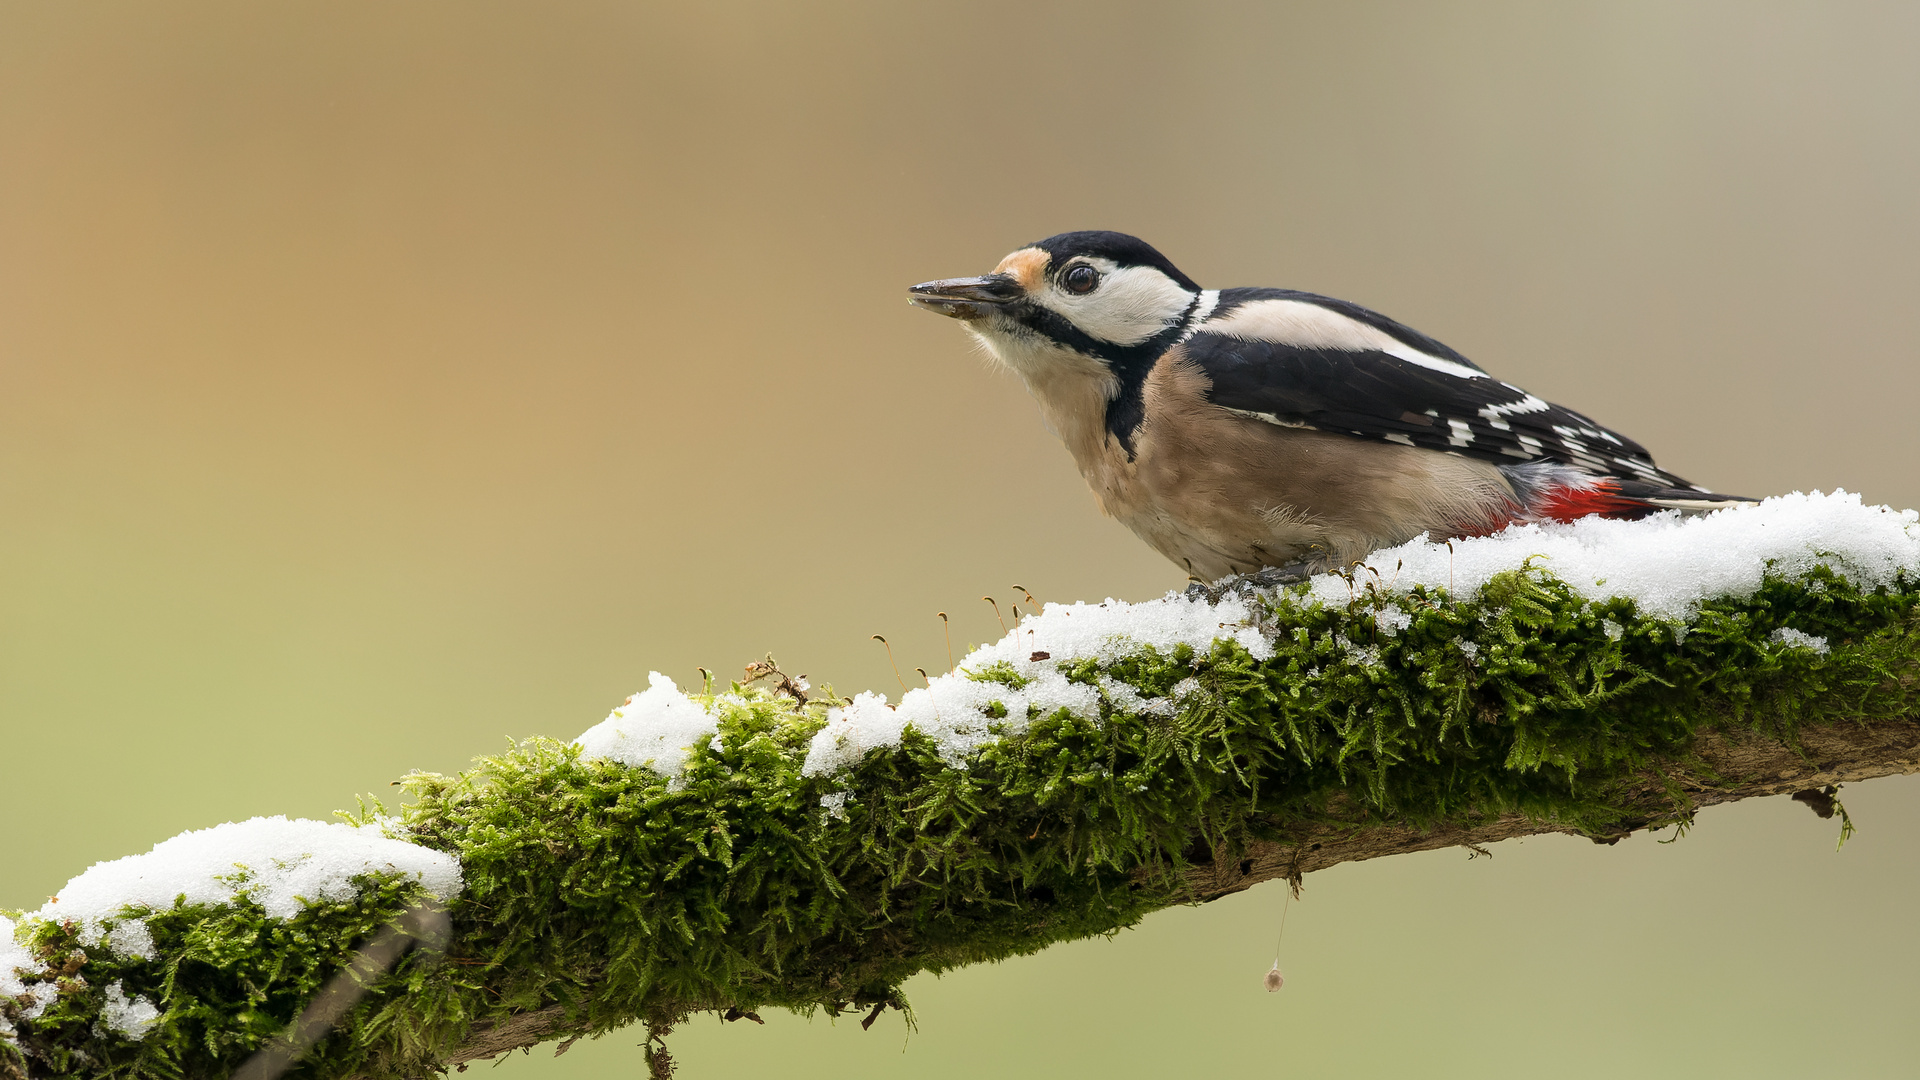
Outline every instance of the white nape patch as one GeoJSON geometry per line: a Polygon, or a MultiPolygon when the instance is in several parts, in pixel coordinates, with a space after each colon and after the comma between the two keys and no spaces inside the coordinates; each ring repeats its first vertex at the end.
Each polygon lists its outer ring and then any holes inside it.
{"type": "Polygon", "coordinates": [[[1156,268],[1140,266],[1120,267],[1110,259],[1077,256],[1060,267],[1046,287],[1029,295],[1034,302],[1058,314],[1091,337],[1121,345],[1136,345],[1159,333],[1179,320],[1195,302],[1195,296],[1156,268]],[[1101,272],[1101,282],[1090,294],[1077,295],[1068,292],[1058,284],[1070,267],[1083,263],[1094,267],[1101,272]]]}
{"type": "MultiPolygon", "coordinates": [[[[958,768],[981,746],[1024,731],[1034,717],[1050,716],[1062,710],[1087,720],[1099,720],[1103,687],[1068,681],[1060,668],[1089,659],[1104,667],[1150,646],[1166,654],[1184,643],[1203,656],[1217,639],[1236,642],[1259,660],[1273,656],[1273,646],[1250,621],[1251,613],[1242,599],[1229,598],[1216,605],[1171,593],[1163,599],[1134,604],[1110,599],[1102,604],[1046,605],[1042,613],[1026,618],[1000,642],[979,648],[963,660],[955,673],[933,677],[928,686],[907,691],[897,707],[888,706],[885,696],[863,691],[850,705],[829,710],[827,725],[813,737],[802,770],[804,776],[824,775],[856,765],[872,750],[899,746],[908,727],[933,740],[943,761],[958,768]],[[966,673],[1003,663],[1028,682],[1021,688],[972,680],[966,673]]],[[[1140,708],[1138,693],[1120,696],[1125,707],[1140,708]]],[[[1146,711],[1168,713],[1172,706],[1147,702],[1146,711]]]]}
{"type": "Polygon", "coordinates": [[[671,787],[683,783],[682,773],[691,749],[709,742],[717,730],[715,717],[707,708],[679,690],[672,679],[657,672],[649,672],[649,689],[629,697],[603,721],[573,740],[582,748],[583,756],[608,759],[628,766],[644,767],[669,778],[671,787]]]}
{"type": "MultiPolygon", "coordinates": [[[[1404,592],[1416,585],[1451,589],[1456,596],[1472,595],[1496,574],[1523,565],[1530,556],[1588,600],[1631,599],[1643,615],[1676,622],[1691,619],[1704,599],[1751,597],[1769,574],[1797,578],[1822,565],[1864,589],[1893,585],[1899,576],[1920,576],[1920,512],[1863,505],[1858,495],[1838,492],[1778,496],[1694,517],[1661,514],[1635,521],[1587,517],[1575,522],[1514,525],[1492,536],[1454,540],[1450,546],[1422,538],[1371,554],[1365,562],[1388,592],[1404,592]]],[[[1322,574],[1311,580],[1312,597],[1328,603],[1348,604],[1352,586],[1345,578],[1322,574]]]]}
{"type": "Polygon", "coordinates": [[[1188,321],[1188,326],[1179,340],[1183,342],[1198,332],[1201,324],[1211,317],[1218,304],[1220,296],[1220,290],[1203,290],[1199,295],[1188,321]]]}
{"type": "Polygon", "coordinates": [[[1465,365],[1426,354],[1373,327],[1325,307],[1299,300],[1269,299],[1249,302],[1200,327],[1202,331],[1249,341],[1263,341],[1314,348],[1382,352],[1418,366],[1466,379],[1488,379],[1488,375],[1465,365]]]}

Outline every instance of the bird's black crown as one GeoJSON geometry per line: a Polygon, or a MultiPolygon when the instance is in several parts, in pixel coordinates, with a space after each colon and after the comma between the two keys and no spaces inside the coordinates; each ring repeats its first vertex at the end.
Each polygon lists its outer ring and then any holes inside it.
{"type": "Polygon", "coordinates": [[[1057,267],[1076,256],[1090,256],[1108,259],[1122,266],[1144,266],[1158,269],[1184,288],[1198,293],[1200,286],[1189,278],[1156,249],[1139,238],[1119,232],[1100,230],[1085,230],[1058,234],[1028,246],[1048,252],[1052,266],[1057,267]]]}

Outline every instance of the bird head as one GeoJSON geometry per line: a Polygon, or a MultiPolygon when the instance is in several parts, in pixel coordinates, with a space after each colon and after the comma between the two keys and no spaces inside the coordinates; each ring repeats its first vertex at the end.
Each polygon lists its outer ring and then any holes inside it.
{"type": "Polygon", "coordinates": [[[1201,288],[1150,245],[1134,237],[1106,230],[1062,233],[1007,254],[992,273],[978,277],[938,280],[911,286],[909,300],[915,306],[961,320],[1000,360],[1032,376],[1049,354],[1061,350],[1113,364],[1148,347],[1157,351],[1176,338],[1199,303],[1201,288]]]}

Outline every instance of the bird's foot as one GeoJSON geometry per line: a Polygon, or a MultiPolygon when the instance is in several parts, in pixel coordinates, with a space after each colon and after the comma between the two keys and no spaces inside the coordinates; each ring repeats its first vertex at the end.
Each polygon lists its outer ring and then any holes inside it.
{"type": "Polygon", "coordinates": [[[1210,584],[1196,581],[1187,588],[1185,595],[1189,600],[1201,600],[1216,604],[1229,597],[1249,598],[1262,589],[1271,589],[1306,581],[1315,571],[1314,565],[1303,560],[1263,569],[1251,574],[1236,574],[1210,584]]]}

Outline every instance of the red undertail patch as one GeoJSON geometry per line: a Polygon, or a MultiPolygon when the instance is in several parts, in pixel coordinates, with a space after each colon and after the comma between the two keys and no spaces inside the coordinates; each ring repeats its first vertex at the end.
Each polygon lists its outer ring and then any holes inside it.
{"type": "Polygon", "coordinates": [[[1617,486],[1612,481],[1601,480],[1584,487],[1555,487],[1539,492],[1528,509],[1538,517],[1558,521],[1572,521],[1593,514],[1611,517],[1641,517],[1658,508],[1641,500],[1619,494],[1617,486]]]}

